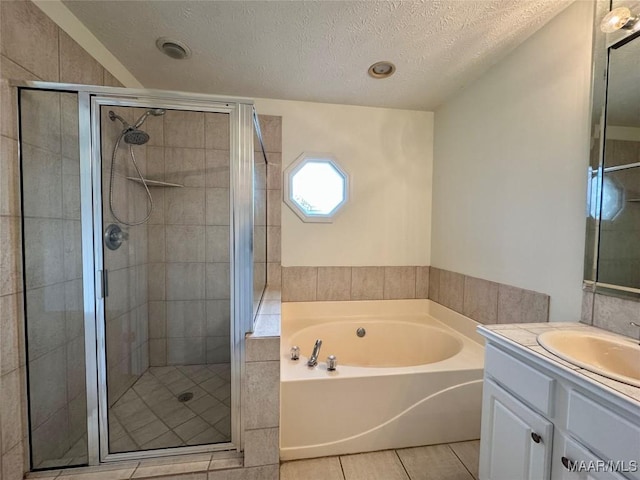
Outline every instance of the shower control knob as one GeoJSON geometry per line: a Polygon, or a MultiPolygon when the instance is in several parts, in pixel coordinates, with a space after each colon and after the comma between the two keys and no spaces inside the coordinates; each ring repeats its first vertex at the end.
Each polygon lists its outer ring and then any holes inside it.
{"type": "Polygon", "coordinates": [[[327,370],[330,371],[335,371],[337,367],[337,360],[336,356],[332,355],[329,355],[327,359],[327,370]]]}
{"type": "Polygon", "coordinates": [[[301,349],[297,346],[292,346],[290,350],[290,356],[291,360],[299,360],[300,350],[301,349]]]}

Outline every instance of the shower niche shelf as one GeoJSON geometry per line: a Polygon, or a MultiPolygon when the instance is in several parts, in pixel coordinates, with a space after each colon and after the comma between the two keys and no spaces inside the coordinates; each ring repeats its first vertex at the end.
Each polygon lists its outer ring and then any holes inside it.
{"type": "MultiPolygon", "coordinates": [[[[180,184],[161,181],[148,179],[145,178],[144,181],[148,187],[176,187],[181,188],[185,185],[180,184]]],[[[135,182],[143,185],[142,179],[135,177],[126,177],[127,179],[135,182]]]]}

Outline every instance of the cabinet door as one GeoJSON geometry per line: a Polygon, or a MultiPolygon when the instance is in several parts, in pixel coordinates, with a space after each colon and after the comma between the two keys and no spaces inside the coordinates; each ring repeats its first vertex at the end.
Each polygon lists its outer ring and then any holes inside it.
{"type": "Polygon", "coordinates": [[[623,468],[633,468],[633,465],[609,463],[603,461],[585,447],[577,442],[562,435],[557,435],[554,452],[552,476],[553,480],[624,480],[624,477],[612,470],[623,468]]]}
{"type": "Polygon", "coordinates": [[[480,468],[480,480],[546,480],[550,478],[550,465],[552,448],[553,424],[533,411],[486,377],[483,389],[483,407],[481,437],[480,468]]]}

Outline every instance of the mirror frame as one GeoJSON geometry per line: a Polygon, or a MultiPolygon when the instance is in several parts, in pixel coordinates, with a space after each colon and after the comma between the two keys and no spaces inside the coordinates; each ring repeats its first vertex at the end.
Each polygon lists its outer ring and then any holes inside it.
{"type": "Polygon", "coordinates": [[[605,34],[600,29],[600,20],[613,8],[629,2],[622,2],[618,0],[595,0],[595,4],[593,36],[593,44],[590,126],[590,156],[587,174],[588,178],[588,186],[586,212],[587,217],[585,232],[585,263],[584,268],[583,291],[613,296],[640,299],[640,288],[629,287],[598,282],[598,260],[600,229],[600,218],[591,218],[589,214],[591,195],[591,180],[595,174],[601,186],[604,178],[604,153],[606,118],[609,55],[612,48],[619,47],[638,36],[638,32],[629,32],[620,30],[612,34],[605,34]],[[594,231],[593,239],[589,238],[590,229],[594,231]]]}

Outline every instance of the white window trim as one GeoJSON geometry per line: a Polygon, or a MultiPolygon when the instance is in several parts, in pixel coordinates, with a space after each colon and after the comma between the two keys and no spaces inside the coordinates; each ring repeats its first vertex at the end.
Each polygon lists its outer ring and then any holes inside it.
{"type": "Polygon", "coordinates": [[[337,214],[341,211],[350,198],[350,176],[341,166],[334,155],[329,153],[322,153],[304,152],[283,171],[283,199],[285,203],[304,223],[332,223],[337,214]],[[318,214],[310,215],[305,212],[291,197],[293,177],[308,161],[324,161],[329,162],[344,179],[344,198],[332,211],[327,214],[318,214]]]}

